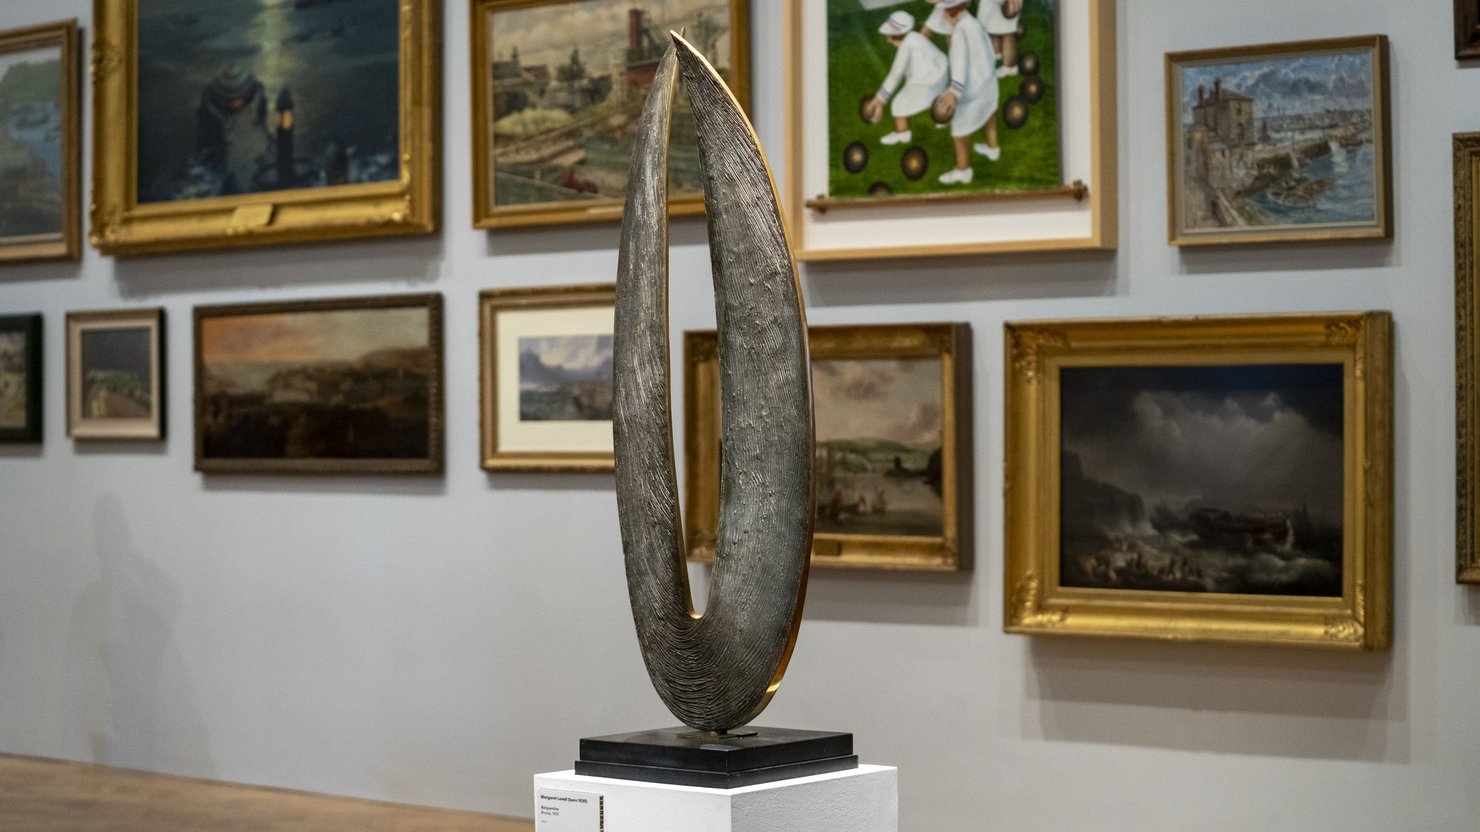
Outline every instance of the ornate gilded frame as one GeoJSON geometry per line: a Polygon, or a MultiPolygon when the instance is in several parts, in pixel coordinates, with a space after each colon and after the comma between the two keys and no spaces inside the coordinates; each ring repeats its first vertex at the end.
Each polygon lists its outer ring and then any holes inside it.
{"type": "Polygon", "coordinates": [[[59,47],[61,51],[62,177],[61,190],[63,201],[61,234],[0,240],[0,264],[48,260],[77,260],[81,251],[81,169],[80,114],[82,94],[80,78],[80,35],[77,21],[73,19],[0,33],[0,53],[17,52],[46,47],[59,47]]]}
{"type": "Polygon", "coordinates": [[[77,440],[163,440],[166,436],[167,393],[165,309],[161,308],[68,312],[66,318],[66,415],[67,435],[77,440]],[[151,396],[152,412],[146,417],[135,419],[88,419],[82,413],[82,365],[81,335],[90,329],[145,328],[150,334],[152,383],[151,396]]]}
{"type": "Polygon", "coordinates": [[[1393,235],[1393,189],[1389,55],[1388,39],[1383,35],[1289,42],[1170,53],[1165,56],[1165,102],[1167,147],[1168,235],[1170,245],[1187,247],[1217,245],[1374,239],[1390,239],[1393,235]],[[1371,51],[1374,83],[1372,126],[1377,168],[1374,180],[1377,215],[1372,223],[1317,225],[1307,229],[1289,225],[1289,230],[1251,231],[1231,230],[1188,232],[1182,228],[1180,192],[1184,165],[1178,67],[1193,63],[1216,63],[1265,58],[1292,58],[1317,52],[1352,51],[1365,48],[1371,51]]]}
{"type": "Polygon", "coordinates": [[[440,0],[400,0],[400,177],[395,181],[300,189],[141,205],[137,201],[137,44],[139,0],[94,0],[94,38],[91,72],[94,83],[94,190],[91,211],[91,243],[105,254],[119,255],[429,233],[434,232],[440,210],[439,154],[441,75],[440,0]]]}
{"type": "Polygon", "coordinates": [[[511,472],[610,472],[614,470],[614,452],[573,451],[554,449],[535,451],[505,449],[501,444],[499,425],[500,380],[498,355],[499,316],[504,313],[540,310],[577,310],[582,308],[615,307],[615,284],[591,284],[586,285],[486,290],[480,294],[479,312],[480,330],[480,395],[482,467],[488,471],[511,472]]]}
{"type": "Polygon", "coordinates": [[[445,467],[445,428],[444,424],[445,372],[442,294],[427,293],[300,301],[204,306],[196,307],[193,314],[194,414],[194,448],[195,470],[202,473],[379,474],[441,474],[445,467]],[[432,366],[429,374],[428,431],[428,455],[423,459],[342,459],[322,458],[276,459],[212,458],[205,455],[203,426],[207,415],[205,368],[202,350],[202,324],[208,318],[398,308],[425,308],[428,312],[428,342],[432,366]]]}
{"type": "Polygon", "coordinates": [[[1097,636],[1376,650],[1390,645],[1392,624],[1392,362],[1391,317],[1385,312],[1305,315],[1024,322],[1006,324],[1007,421],[1006,442],[1004,628],[1008,633],[1097,636]],[[1206,366],[1250,364],[1341,364],[1344,378],[1344,480],[1343,591],[1340,597],[1269,596],[1060,587],[1060,369],[1065,367],[1206,366]]]}
{"type": "Polygon", "coordinates": [[[1480,317],[1480,301],[1477,251],[1480,247],[1480,212],[1477,208],[1476,195],[1480,179],[1480,133],[1455,134],[1453,141],[1455,221],[1455,296],[1457,387],[1457,475],[1456,574],[1458,583],[1480,584],[1480,495],[1480,444],[1475,437],[1480,424],[1480,334],[1476,327],[1480,317]]]}
{"type": "Polygon", "coordinates": [[[20,427],[0,428],[0,443],[30,443],[41,442],[43,438],[43,413],[44,373],[42,333],[43,329],[43,316],[39,314],[14,316],[0,316],[0,332],[22,333],[26,358],[26,406],[25,423],[20,427]]]}
{"type": "MultiPolygon", "coordinates": [[[[624,202],[622,198],[597,199],[575,202],[552,202],[502,207],[496,206],[490,182],[494,164],[490,151],[491,145],[490,57],[494,54],[494,39],[488,24],[489,12],[570,3],[578,0],[471,0],[469,21],[472,91],[473,224],[475,228],[488,229],[621,221],[624,202]]],[[[743,109],[750,109],[750,0],[729,0],[730,15],[731,71],[726,81],[743,109]]],[[[675,193],[670,196],[669,216],[701,215],[704,211],[703,193],[697,190],[689,193],[675,193]]],[[[631,5],[615,0],[601,0],[616,5],[631,5]]]]}
{"type": "MultiPolygon", "coordinates": [[[[812,557],[813,566],[924,572],[960,572],[972,569],[974,533],[973,513],[971,332],[968,324],[934,323],[863,326],[822,326],[809,328],[812,360],[940,358],[943,408],[942,474],[945,533],[939,537],[814,533],[812,557]]],[[[685,456],[686,534],[689,560],[708,563],[714,561],[719,509],[720,398],[717,339],[715,331],[685,333],[685,456]]]]}

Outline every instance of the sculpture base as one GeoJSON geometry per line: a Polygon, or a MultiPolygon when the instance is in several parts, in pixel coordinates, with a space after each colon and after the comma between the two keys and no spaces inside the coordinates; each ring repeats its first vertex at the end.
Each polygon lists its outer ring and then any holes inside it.
{"type": "Polygon", "coordinates": [[[748,728],[733,734],[707,734],[685,727],[581,739],[580,758],[575,764],[575,774],[674,785],[727,789],[858,768],[858,758],[853,753],[853,734],[766,728],[748,728]]]}

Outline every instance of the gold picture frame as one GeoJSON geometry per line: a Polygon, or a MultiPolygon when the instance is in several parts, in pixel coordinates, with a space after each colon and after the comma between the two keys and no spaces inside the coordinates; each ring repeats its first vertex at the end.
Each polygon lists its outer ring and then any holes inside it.
{"type": "Polygon", "coordinates": [[[1391,239],[1393,232],[1393,191],[1388,43],[1386,36],[1374,35],[1168,53],[1165,58],[1169,244],[1179,247],[1314,241],[1391,239]],[[1249,75],[1295,75],[1292,81],[1240,90],[1222,84],[1223,76],[1240,64],[1249,75]],[[1357,70],[1355,79],[1342,74],[1343,86],[1366,82],[1368,92],[1359,105],[1340,109],[1333,102],[1356,105],[1355,94],[1335,95],[1336,84],[1319,72],[1357,70]],[[1340,62],[1358,54],[1366,60],[1361,69],[1340,62]],[[1299,101],[1319,101],[1316,110],[1296,110],[1299,101]],[[1329,60],[1326,67],[1305,66],[1312,58],[1329,60]],[[1321,98],[1311,91],[1324,85],[1333,91],[1321,98]],[[1198,101],[1192,102],[1195,81],[1198,101]]]}
{"type": "MultiPolygon", "coordinates": [[[[548,63],[525,67],[519,61],[520,43],[497,43],[493,30],[492,15],[561,7],[579,7],[588,12],[594,7],[618,8],[629,15],[628,37],[642,36],[652,38],[627,49],[629,65],[635,58],[651,70],[667,45],[667,29],[688,28],[691,40],[704,24],[697,21],[664,21],[660,28],[650,15],[634,22],[629,16],[650,13],[650,0],[471,0],[469,21],[472,87],[474,228],[488,229],[621,221],[624,203],[622,196],[580,198],[583,187],[599,185],[592,180],[566,189],[572,198],[500,205],[495,194],[496,159],[494,121],[498,118],[494,74],[503,68],[518,75],[509,83],[539,90],[535,97],[548,98],[561,89],[560,73],[566,66],[551,67],[548,63]]],[[[708,54],[743,108],[748,110],[750,86],[749,41],[750,0],[728,0],[727,27],[717,37],[727,40],[730,47],[722,55],[708,54]]],[[[705,210],[701,185],[687,190],[676,185],[669,199],[669,216],[701,215],[705,210]]],[[[507,140],[510,145],[533,144],[546,156],[560,151],[560,135],[544,131],[532,137],[507,140]]],[[[635,121],[646,95],[645,91],[610,108],[609,119],[635,121]]],[[[592,74],[605,67],[590,57],[590,41],[582,42],[582,37],[594,37],[596,33],[572,28],[570,43],[561,43],[561,49],[586,47],[592,74]]],[[[622,97],[621,85],[626,76],[614,80],[608,72],[607,98],[589,109],[608,107],[611,100],[622,97]]],[[[673,150],[697,149],[692,141],[675,143],[673,150]]],[[[549,182],[536,177],[528,187],[550,186],[549,182]]],[[[578,116],[577,121],[601,118],[599,113],[578,116]]],[[[687,103],[679,96],[679,113],[686,112],[687,103]]],[[[597,89],[588,94],[593,99],[603,91],[597,89]]],[[[574,103],[550,109],[576,108],[574,103]]],[[[570,95],[586,94],[572,89],[570,95]]],[[[664,7],[678,4],[668,0],[664,7]]]]}
{"type": "MultiPolygon", "coordinates": [[[[1062,186],[1035,192],[936,194],[880,199],[834,199],[827,196],[828,169],[830,164],[827,60],[816,53],[827,48],[826,16],[833,0],[784,4],[787,170],[785,178],[788,230],[800,262],[829,262],[913,257],[1072,251],[1112,251],[1118,246],[1117,53],[1117,0],[1087,0],[1070,11],[1058,6],[1058,52],[1082,51],[1084,58],[1072,61],[1073,73],[1057,80],[1061,85],[1062,186]]],[[[1005,106],[1013,100],[1010,88],[1000,98],[1005,106]]]]}
{"type": "MultiPolygon", "coordinates": [[[[809,327],[818,436],[818,508],[811,563],[822,567],[927,572],[962,572],[972,569],[974,543],[970,326],[963,323],[809,327]],[[918,438],[885,434],[897,428],[886,420],[912,423],[906,428],[918,438]]],[[[685,333],[685,480],[688,557],[695,562],[713,562],[719,518],[720,391],[716,332],[685,333]]]]}
{"type": "Polygon", "coordinates": [[[167,403],[165,348],[165,311],[161,308],[69,312],[66,316],[66,393],[67,435],[77,440],[161,440],[165,438],[167,403]]]}
{"type": "Polygon", "coordinates": [[[615,466],[612,442],[612,362],[615,303],[615,284],[584,285],[487,290],[480,294],[480,391],[482,467],[491,472],[612,472],[615,466]]]}
{"type": "Polygon", "coordinates": [[[1392,318],[1385,312],[1335,314],[1023,322],[1006,324],[1007,391],[1004,625],[1008,633],[1123,637],[1376,650],[1390,645],[1392,624],[1392,318]]]}
{"type": "MultiPolygon", "coordinates": [[[[0,32],[0,61],[12,54],[38,50],[55,49],[60,52],[60,74],[56,112],[45,116],[56,120],[55,139],[59,144],[60,228],[55,232],[17,234],[12,237],[0,237],[0,265],[47,260],[77,260],[81,251],[81,165],[80,114],[82,92],[80,78],[80,36],[76,19],[0,32]]],[[[0,220],[4,217],[6,206],[0,206],[0,220]]],[[[31,130],[47,130],[45,123],[31,130]]],[[[6,188],[15,189],[15,185],[7,183],[6,188]]],[[[46,141],[52,141],[48,130],[46,141]]]]}
{"type": "Polygon", "coordinates": [[[439,292],[195,307],[193,319],[195,470],[206,474],[433,475],[445,469],[443,297],[439,292]]]}
{"type": "MultiPolygon", "coordinates": [[[[429,233],[434,232],[440,210],[439,154],[441,75],[441,0],[405,0],[397,4],[398,79],[397,148],[381,166],[394,166],[382,177],[354,184],[291,185],[284,188],[204,197],[140,201],[139,146],[140,0],[95,0],[92,75],[94,82],[94,190],[90,242],[105,254],[122,256],[148,253],[429,233]]],[[[274,97],[278,131],[294,129],[293,101],[276,88],[261,94],[274,97]]],[[[356,31],[342,22],[324,32],[305,35],[309,42],[356,31]]],[[[174,14],[167,25],[194,26],[210,9],[198,14],[174,14]]],[[[231,64],[222,75],[242,68],[231,64]]]]}
{"type": "Polygon", "coordinates": [[[1480,133],[1455,134],[1453,141],[1455,218],[1455,288],[1457,403],[1457,521],[1456,577],[1460,584],[1480,584],[1480,473],[1480,445],[1475,435],[1480,428],[1480,333],[1476,326],[1480,318],[1480,300],[1477,252],[1480,248],[1480,207],[1476,201],[1477,186],[1480,182],[1480,133]]]}

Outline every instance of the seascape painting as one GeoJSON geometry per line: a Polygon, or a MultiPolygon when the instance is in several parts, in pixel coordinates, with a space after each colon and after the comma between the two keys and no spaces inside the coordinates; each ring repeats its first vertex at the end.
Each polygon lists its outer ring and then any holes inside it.
{"type": "Polygon", "coordinates": [[[1332,363],[1212,366],[1070,367],[1060,369],[1061,423],[1060,586],[1076,588],[1273,596],[1341,597],[1343,589],[1344,525],[1344,366],[1332,363]]]}
{"type": "Polygon", "coordinates": [[[942,382],[942,361],[938,358],[813,360],[813,377],[816,441],[817,534],[925,536],[942,536],[944,525],[943,476],[944,397],[942,382]]]}
{"type": "Polygon", "coordinates": [[[400,175],[400,2],[387,0],[138,0],[137,195],[141,204],[397,180],[400,175]]]}
{"type": "Polygon", "coordinates": [[[28,400],[29,380],[27,331],[4,329],[0,331],[0,431],[25,429],[28,424],[28,400]]]}
{"type": "Polygon", "coordinates": [[[1316,235],[1324,231],[1377,228],[1383,223],[1386,153],[1382,111],[1382,77],[1376,52],[1371,45],[1241,58],[1173,58],[1174,127],[1174,232],[1192,242],[1201,237],[1233,239],[1240,235],[1275,233],[1316,235]]]}
{"type": "Polygon", "coordinates": [[[79,333],[80,415],[83,420],[124,420],[133,421],[149,419],[155,411],[154,393],[157,388],[154,370],[157,358],[154,348],[155,327],[104,327],[84,327],[79,333]]]}
{"type": "Polygon", "coordinates": [[[63,48],[55,46],[0,53],[0,244],[38,237],[55,237],[64,234],[64,155],[63,48]]]}
{"type": "Polygon", "coordinates": [[[1062,186],[1058,101],[1057,0],[976,0],[948,12],[935,0],[827,0],[829,198],[887,198],[893,196],[1037,191],[1062,186]]]}
{"type": "Polygon", "coordinates": [[[440,419],[440,358],[434,338],[435,311],[425,299],[410,299],[409,305],[365,307],[325,304],[287,306],[275,311],[232,311],[230,307],[202,310],[198,318],[197,439],[201,463],[223,460],[304,461],[392,460],[425,461],[435,456],[434,423],[440,419]]]}
{"type": "Polygon", "coordinates": [[[570,335],[518,339],[519,359],[519,417],[522,422],[595,421],[611,421],[613,398],[613,335],[570,335]]]}
{"type": "MultiPolygon", "coordinates": [[[[483,184],[493,209],[624,198],[635,127],[672,31],[682,31],[726,79],[733,81],[731,24],[734,0],[547,0],[533,3],[488,2],[485,11],[486,97],[477,108],[486,140],[488,181],[483,184]]],[[[670,150],[670,187],[675,196],[702,189],[695,125],[686,99],[680,95],[675,103],[670,150]]]]}

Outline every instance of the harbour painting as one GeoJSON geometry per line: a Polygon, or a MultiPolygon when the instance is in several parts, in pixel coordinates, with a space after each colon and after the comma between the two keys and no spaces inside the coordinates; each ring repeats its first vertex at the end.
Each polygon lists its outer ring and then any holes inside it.
{"type": "Polygon", "coordinates": [[[29,350],[27,329],[0,328],[0,432],[21,430],[27,427],[29,410],[28,396],[30,387],[28,359],[29,350]]]}
{"type": "Polygon", "coordinates": [[[813,360],[813,382],[816,440],[816,532],[826,534],[940,537],[944,527],[943,472],[944,400],[941,359],[934,358],[813,360]]]}
{"type": "Polygon", "coordinates": [[[400,2],[389,0],[138,0],[137,195],[141,204],[390,181],[400,177],[400,2]]]}
{"type": "Polygon", "coordinates": [[[65,229],[64,166],[67,156],[65,146],[64,47],[50,46],[7,51],[0,42],[0,246],[62,236],[65,229]]]}
{"type": "Polygon", "coordinates": [[[569,335],[519,339],[519,420],[526,422],[574,421],[611,421],[613,400],[613,336],[609,334],[569,335]]]}
{"type": "Polygon", "coordinates": [[[428,471],[441,465],[441,412],[440,295],[283,304],[264,307],[220,307],[197,309],[197,467],[201,470],[303,470],[330,473],[364,470],[373,464],[386,471],[428,471]]]}
{"type": "Polygon", "coordinates": [[[84,328],[79,332],[81,397],[79,402],[82,420],[138,420],[150,418],[156,407],[153,394],[158,389],[153,371],[158,358],[154,340],[157,329],[147,326],[98,326],[84,328]]]}
{"type": "MultiPolygon", "coordinates": [[[[548,223],[560,215],[588,219],[593,204],[619,205],[625,196],[635,128],[672,31],[681,31],[743,97],[740,44],[733,25],[748,18],[747,0],[482,0],[476,50],[475,113],[481,181],[477,221],[481,226],[548,223]]],[[[669,152],[669,185],[677,203],[688,201],[697,207],[702,186],[695,122],[685,96],[675,100],[669,152]]]]}
{"type": "Polygon", "coordinates": [[[1067,367],[1060,368],[1060,585],[1067,588],[1273,596],[1341,597],[1343,590],[1344,536],[1344,367],[1338,363],[1207,366],[1067,367]]]}
{"type": "Polygon", "coordinates": [[[1367,38],[1326,46],[1173,55],[1168,57],[1173,133],[1173,240],[1179,243],[1252,241],[1274,239],[1322,239],[1330,236],[1381,235],[1387,225],[1388,153],[1386,134],[1384,43],[1367,38]]]}
{"type": "Polygon", "coordinates": [[[1057,188],[1062,185],[1058,83],[1057,0],[979,0],[947,10],[936,0],[827,0],[829,198],[849,199],[941,194],[1023,192],[1057,188]]]}

